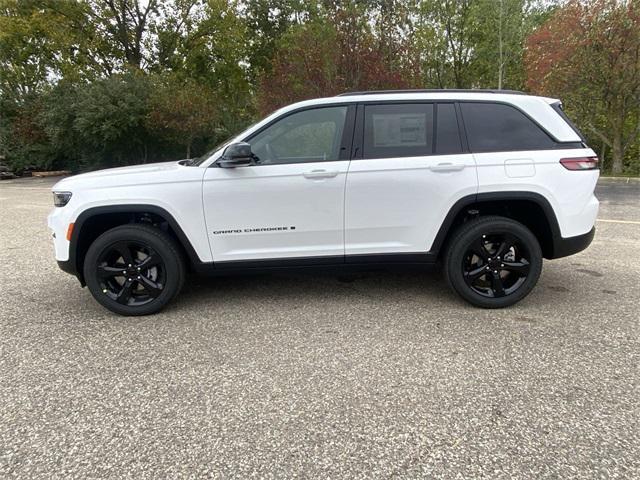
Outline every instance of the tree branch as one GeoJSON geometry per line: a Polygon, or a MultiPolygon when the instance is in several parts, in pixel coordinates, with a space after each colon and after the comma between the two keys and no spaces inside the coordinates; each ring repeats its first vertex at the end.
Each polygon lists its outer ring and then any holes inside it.
{"type": "Polygon", "coordinates": [[[584,125],[590,130],[597,136],[606,144],[610,147],[612,147],[612,142],[601,132],[596,128],[589,122],[588,122],[584,125]]]}

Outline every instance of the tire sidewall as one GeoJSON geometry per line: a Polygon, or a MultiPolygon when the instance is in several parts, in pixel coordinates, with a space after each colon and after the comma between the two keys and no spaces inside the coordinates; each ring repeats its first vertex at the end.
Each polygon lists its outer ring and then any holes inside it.
{"type": "Polygon", "coordinates": [[[170,239],[162,232],[151,227],[131,226],[121,226],[108,231],[97,238],[91,245],[86,254],[84,264],[84,275],[87,286],[95,299],[106,308],[116,313],[128,316],[147,315],[155,313],[164,307],[178,292],[181,287],[183,278],[183,268],[180,259],[177,255],[175,250],[170,243],[170,239]],[[140,242],[149,246],[162,258],[166,272],[166,280],[161,294],[155,299],[147,304],[140,306],[134,306],[122,305],[104,294],[100,285],[97,275],[97,263],[104,250],[114,244],[123,240],[140,242]]]}
{"type": "Polygon", "coordinates": [[[452,289],[467,301],[476,306],[484,308],[503,308],[514,304],[526,297],[536,285],[541,272],[543,259],[541,249],[538,240],[528,228],[520,223],[506,218],[496,217],[487,217],[472,221],[463,227],[455,234],[447,254],[445,265],[445,274],[452,289]],[[480,236],[489,233],[509,233],[515,235],[526,247],[529,252],[530,271],[524,283],[512,294],[496,298],[485,297],[472,290],[465,281],[463,273],[463,266],[464,258],[470,244],[480,236]]]}

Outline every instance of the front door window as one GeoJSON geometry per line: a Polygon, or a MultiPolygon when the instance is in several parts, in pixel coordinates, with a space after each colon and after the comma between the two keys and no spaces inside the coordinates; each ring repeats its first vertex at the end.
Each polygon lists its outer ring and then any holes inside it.
{"type": "Polygon", "coordinates": [[[291,114],[269,126],[252,137],[248,141],[252,147],[252,151],[258,158],[258,165],[318,162],[338,160],[340,155],[340,145],[343,133],[348,106],[337,106],[306,110],[291,114]]]}

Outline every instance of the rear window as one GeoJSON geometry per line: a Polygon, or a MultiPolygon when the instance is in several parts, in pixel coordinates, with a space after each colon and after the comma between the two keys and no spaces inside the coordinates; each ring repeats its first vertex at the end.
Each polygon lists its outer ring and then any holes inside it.
{"type": "Polygon", "coordinates": [[[474,152],[509,151],[550,149],[555,147],[555,142],[536,124],[519,110],[509,105],[486,103],[460,103],[470,148],[474,152]]]}

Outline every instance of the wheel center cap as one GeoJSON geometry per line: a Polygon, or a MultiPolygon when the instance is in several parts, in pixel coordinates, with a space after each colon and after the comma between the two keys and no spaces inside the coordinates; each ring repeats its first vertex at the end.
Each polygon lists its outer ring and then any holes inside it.
{"type": "Polygon", "coordinates": [[[488,266],[492,268],[490,269],[498,269],[500,266],[501,268],[501,260],[500,260],[496,258],[493,258],[488,261],[488,266]]]}

